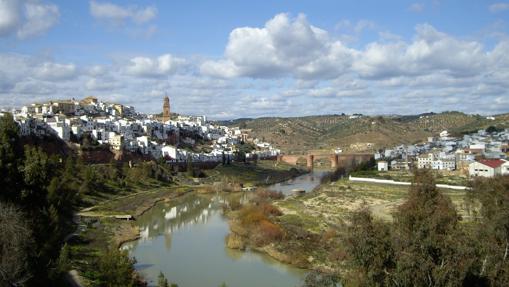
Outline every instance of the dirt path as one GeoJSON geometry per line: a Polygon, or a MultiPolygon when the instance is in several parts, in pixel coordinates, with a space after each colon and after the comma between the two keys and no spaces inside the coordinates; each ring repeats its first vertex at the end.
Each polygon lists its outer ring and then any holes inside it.
{"type": "Polygon", "coordinates": [[[400,199],[400,200],[389,202],[378,204],[377,204],[370,206],[370,209],[373,215],[373,216],[386,220],[392,220],[392,213],[398,205],[399,206],[403,201],[403,199],[400,199]]]}

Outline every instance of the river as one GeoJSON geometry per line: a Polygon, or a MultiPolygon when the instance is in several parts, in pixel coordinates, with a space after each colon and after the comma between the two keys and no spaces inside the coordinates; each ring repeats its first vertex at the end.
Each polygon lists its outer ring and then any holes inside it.
{"type": "MultiPolygon", "coordinates": [[[[190,194],[172,203],[160,203],[138,218],[136,222],[141,230],[139,240],[125,244],[123,248],[128,250],[131,256],[135,257],[137,261],[136,268],[149,282],[149,286],[155,286],[157,282],[157,277],[161,271],[171,282],[176,283],[180,287],[216,287],[224,283],[229,287],[253,287],[264,286],[287,287],[299,286],[305,275],[306,271],[279,262],[263,254],[252,251],[231,250],[225,246],[225,237],[229,231],[228,221],[222,214],[222,206],[227,195],[202,195],[190,194]]],[[[310,191],[319,184],[322,171],[312,174],[306,174],[286,182],[273,185],[268,188],[291,195],[291,189],[302,189],[310,191]]]]}

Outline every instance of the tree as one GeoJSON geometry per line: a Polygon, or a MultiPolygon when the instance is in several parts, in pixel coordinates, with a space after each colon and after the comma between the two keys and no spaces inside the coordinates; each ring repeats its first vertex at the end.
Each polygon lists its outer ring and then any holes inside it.
{"type": "Polygon", "coordinates": [[[63,217],[68,218],[72,217],[75,206],[77,202],[77,194],[76,189],[72,189],[72,183],[68,179],[64,178],[54,177],[51,181],[48,187],[48,191],[47,200],[49,205],[55,207],[60,215],[63,215],[63,217]]]}
{"type": "Polygon", "coordinates": [[[490,126],[484,130],[488,133],[496,133],[501,131],[504,129],[500,129],[494,126],[490,126]]]}
{"type": "Polygon", "coordinates": [[[20,169],[22,172],[24,183],[24,187],[21,198],[26,204],[32,204],[36,206],[44,205],[46,197],[46,187],[50,181],[53,173],[54,167],[47,154],[39,147],[38,148],[29,146],[25,148],[25,159],[23,165],[20,169]]]}
{"type": "Polygon", "coordinates": [[[32,233],[26,220],[20,209],[10,204],[0,202],[0,286],[16,286],[23,285],[32,275],[30,271],[30,260],[32,257],[31,249],[33,248],[32,233]]]}
{"type": "Polygon", "coordinates": [[[240,162],[244,162],[245,164],[246,160],[246,153],[242,150],[240,150],[235,153],[235,161],[240,162]]]}
{"type": "Polygon", "coordinates": [[[158,285],[156,286],[161,287],[169,287],[169,285],[168,280],[167,280],[162,272],[161,271],[158,277],[158,285]]]}
{"type": "Polygon", "coordinates": [[[348,262],[354,267],[348,279],[360,286],[475,286],[483,282],[478,270],[480,270],[478,244],[476,239],[472,237],[459,225],[460,217],[457,213],[449,197],[445,196],[436,188],[433,174],[427,170],[416,172],[406,200],[397,209],[393,216],[393,223],[388,223],[374,220],[368,209],[363,209],[353,214],[345,236],[344,244],[348,262]]]}
{"type": "Polygon", "coordinates": [[[186,171],[189,177],[193,177],[194,176],[193,169],[193,164],[192,157],[189,153],[187,156],[186,167],[186,171]]]}
{"type": "Polygon", "coordinates": [[[398,208],[394,216],[395,241],[393,245],[396,251],[396,263],[395,279],[399,286],[460,286],[465,277],[470,264],[462,262],[464,259],[458,244],[463,235],[460,231],[458,224],[460,219],[450,199],[442,194],[436,187],[433,175],[429,170],[417,171],[409,191],[408,199],[398,208]]]}
{"type": "Polygon", "coordinates": [[[79,190],[80,194],[88,194],[93,193],[96,187],[97,183],[97,175],[93,167],[89,166],[88,166],[84,168],[82,177],[83,177],[82,185],[81,186],[79,190]]]}
{"type": "Polygon", "coordinates": [[[103,254],[99,259],[97,263],[98,277],[98,282],[100,286],[113,287],[127,287],[136,286],[137,282],[134,275],[134,267],[135,259],[129,258],[126,252],[122,252],[114,248],[112,248],[103,254]]]}
{"type": "Polygon", "coordinates": [[[5,113],[0,118],[0,184],[2,190],[0,193],[0,199],[2,198],[14,201],[20,198],[21,194],[20,193],[23,183],[19,169],[23,155],[22,150],[20,150],[19,139],[18,133],[20,129],[10,113],[5,113]]]}
{"type": "Polygon", "coordinates": [[[480,218],[477,230],[475,236],[479,241],[480,258],[482,262],[477,275],[482,278],[487,277],[493,286],[509,286],[509,176],[488,179],[479,178],[474,181],[472,188],[468,194],[470,201],[476,201],[480,203],[480,218]]]}
{"type": "Polygon", "coordinates": [[[359,273],[362,275],[360,279],[357,278],[352,280],[359,280],[362,286],[383,286],[392,285],[392,281],[391,275],[395,267],[395,253],[392,245],[390,225],[383,222],[374,220],[371,213],[365,205],[358,211],[353,213],[350,220],[352,224],[347,227],[346,233],[343,239],[345,250],[354,266],[354,273],[359,273]]]}

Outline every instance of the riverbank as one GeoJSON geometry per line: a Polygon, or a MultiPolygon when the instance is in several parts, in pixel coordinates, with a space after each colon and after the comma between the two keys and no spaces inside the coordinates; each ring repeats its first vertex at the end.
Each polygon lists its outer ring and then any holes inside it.
{"type": "Polygon", "coordinates": [[[209,176],[203,181],[209,183],[226,181],[232,183],[237,183],[243,186],[266,186],[285,181],[307,173],[308,173],[308,170],[284,163],[271,160],[261,160],[255,163],[254,162],[242,163],[233,163],[229,165],[221,165],[212,170],[206,172],[209,176]]]}
{"type": "Polygon", "coordinates": [[[118,248],[126,243],[140,238],[140,231],[136,224],[132,221],[118,219],[115,217],[132,217],[136,219],[162,201],[173,202],[189,194],[215,192],[214,184],[220,180],[232,180],[236,183],[241,183],[253,186],[260,186],[279,180],[283,181],[299,175],[305,172],[286,165],[274,165],[270,162],[262,162],[256,165],[232,164],[231,166],[219,167],[210,171],[214,175],[204,179],[189,180],[184,173],[175,178],[175,182],[191,182],[196,185],[162,184],[155,184],[147,185],[147,190],[138,187],[134,192],[119,192],[117,196],[109,193],[107,199],[102,201],[98,200],[99,196],[94,196],[97,203],[93,206],[82,209],[79,213],[81,219],[77,239],[70,244],[73,261],[73,265],[84,278],[93,279],[94,268],[91,264],[106,250],[111,247],[118,248]],[[270,174],[271,178],[267,179],[270,174]]]}
{"type": "MultiPolygon", "coordinates": [[[[290,196],[283,199],[273,200],[269,203],[280,211],[266,216],[275,227],[281,230],[283,236],[267,243],[262,244],[249,234],[249,226],[242,226],[242,211],[232,211],[227,214],[231,219],[231,238],[234,238],[230,247],[237,248],[252,248],[283,262],[303,268],[338,274],[344,269],[342,257],[344,253],[341,249],[341,235],[352,213],[363,206],[368,207],[376,218],[388,221],[392,220],[392,213],[398,205],[404,201],[408,193],[408,186],[397,186],[374,183],[354,182],[345,179],[328,184],[322,184],[312,192],[299,196],[290,196]]],[[[441,189],[444,194],[450,197],[458,212],[466,220],[470,219],[464,202],[465,190],[441,189]]],[[[254,206],[259,206],[259,203],[255,201],[254,206]]]]}

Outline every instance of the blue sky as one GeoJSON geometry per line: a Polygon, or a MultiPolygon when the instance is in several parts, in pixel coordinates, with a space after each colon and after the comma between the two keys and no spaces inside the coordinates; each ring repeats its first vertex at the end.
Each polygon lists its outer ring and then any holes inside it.
{"type": "Polygon", "coordinates": [[[0,0],[0,107],[18,107],[31,102],[59,98],[78,98],[94,95],[102,99],[133,105],[143,112],[159,112],[163,95],[170,95],[173,111],[191,114],[205,114],[213,118],[273,116],[294,116],[331,113],[408,114],[433,111],[456,110],[472,113],[490,114],[509,112],[509,1],[288,1],[102,1],[0,0]]]}

